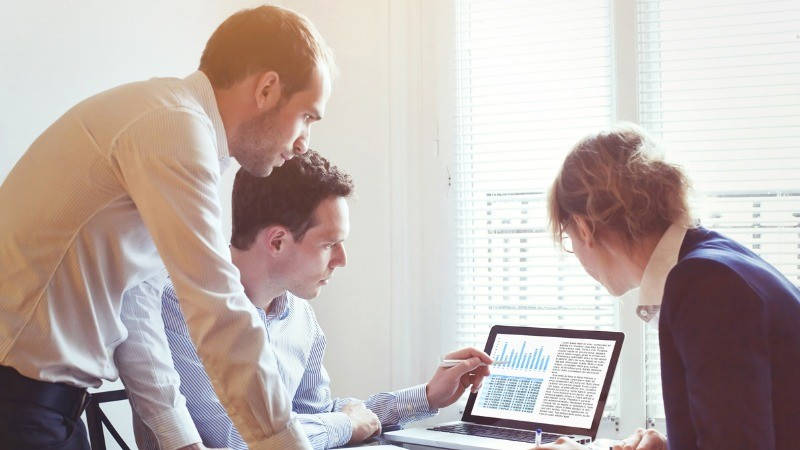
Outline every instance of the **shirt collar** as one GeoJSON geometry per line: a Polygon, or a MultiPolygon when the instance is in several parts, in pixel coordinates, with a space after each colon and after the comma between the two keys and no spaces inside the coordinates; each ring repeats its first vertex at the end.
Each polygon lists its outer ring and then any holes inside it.
{"type": "Polygon", "coordinates": [[[201,71],[196,71],[184,79],[190,90],[194,93],[196,98],[210,119],[216,135],[218,156],[220,161],[226,160],[230,157],[225,129],[222,120],[211,83],[205,74],[201,71]]]}
{"type": "Polygon", "coordinates": [[[284,320],[289,315],[290,309],[289,292],[285,292],[270,302],[268,311],[265,311],[265,316],[266,320],[272,320],[277,318],[277,320],[284,320]]]}
{"type": "Polygon", "coordinates": [[[679,253],[688,228],[684,225],[675,223],[671,225],[662,236],[654,250],[645,268],[640,287],[637,314],[641,319],[647,322],[657,315],[662,301],[666,280],[669,273],[677,263],[679,253]]]}

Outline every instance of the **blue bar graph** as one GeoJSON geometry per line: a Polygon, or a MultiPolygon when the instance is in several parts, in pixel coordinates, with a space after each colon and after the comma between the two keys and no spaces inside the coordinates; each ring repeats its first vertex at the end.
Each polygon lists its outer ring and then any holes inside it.
{"type": "Polygon", "coordinates": [[[503,341],[495,344],[493,352],[493,357],[495,360],[495,366],[511,368],[519,370],[532,371],[546,371],[549,366],[550,355],[544,355],[544,348],[541,346],[532,351],[528,348],[526,349],[526,342],[522,342],[522,345],[518,348],[511,348],[509,354],[509,347],[508,342],[503,341]],[[500,350],[499,354],[496,352],[500,350]]]}

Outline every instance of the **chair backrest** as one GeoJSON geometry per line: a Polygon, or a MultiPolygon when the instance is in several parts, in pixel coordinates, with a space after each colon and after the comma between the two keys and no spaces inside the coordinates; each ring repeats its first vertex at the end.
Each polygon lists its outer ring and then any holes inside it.
{"type": "Polygon", "coordinates": [[[91,394],[86,409],[87,427],[92,450],[106,450],[103,428],[104,425],[120,447],[124,450],[130,450],[130,448],[124,441],[100,407],[102,403],[124,400],[128,399],[127,392],[123,389],[96,393],[91,394]]]}

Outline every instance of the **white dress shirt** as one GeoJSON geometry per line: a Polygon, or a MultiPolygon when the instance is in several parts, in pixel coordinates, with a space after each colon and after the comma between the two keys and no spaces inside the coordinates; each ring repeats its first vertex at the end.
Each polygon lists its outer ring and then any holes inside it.
{"type": "Polygon", "coordinates": [[[643,273],[639,291],[638,305],[636,311],[637,315],[644,321],[657,326],[658,320],[652,320],[658,317],[663,296],[666,280],[671,270],[677,263],[679,253],[687,231],[688,226],[681,223],[673,223],[663,234],[650,257],[643,273]]]}
{"type": "Polygon", "coordinates": [[[121,376],[140,417],[158,435],[162,448],[173,448],[199,441],[177,386],[160,315],[160,283],[164,264],[175,284],[189,328],[218,395],[251,448],[309,448],[300,424],[290,421],[291,401],[286,393],[258,314],[245,295],[221,229],[219,196],[220,159],[228,156],[226,135],[211,86],[205,75],[198,71],[185,79],[157,79],[120,86],[87,99],[66,112],[31,145],[0,187],[0,365],[10,366],[29,378],[91,388],[121,376]],[[120,314],[126,314],[136,326],[124,327],[120,314]],[[123,297],[132,297],[131,308],[123,309],[123,297]]]}
{"type": "MultiPolygon", "coordinates": [[[[321,450],[346,445],[352,437],[352,425],[349,418],[341,409],[347,404],[359,400],[352,398],[335,398],[331,395],[330,378],[323,364],[326,345],[325,335],[309,303],[287,292],[271,301],[268,313],[257,307],[260,318],[276,356],[278,368],[285,386],[292,397],[292,407],[314,449],[321,450]]],[[[173,360],[181,379],[180,390],[186,398],[188,409],[206,447],[227,447],[236,450],[244,450],[248,448],[220,402],[191,340],[173,286],[168,283],[162,297],[162,315],[173,360]]],[[[424,384],[392,392],[382,392],[371,396],[363,402],[380,420],[383,427],[411,422],[429,417],[439,412],[430,409],[424,384]]],[[[139,450],[158,450],[152,435],[140,422],[134,413],[133,420],[139,450]]]]}

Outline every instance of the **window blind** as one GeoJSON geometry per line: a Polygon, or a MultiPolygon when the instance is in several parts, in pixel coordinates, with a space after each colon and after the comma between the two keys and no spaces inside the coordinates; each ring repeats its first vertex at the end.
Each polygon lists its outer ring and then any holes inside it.
{"type": "MultiPolygon", "coordinates": [[[[669,159],[683,165],[694,185],[693,211],[704,225],[739,241],[773,264],[796,284],[800,284],[800,152],[797,142],[800,137],[800,3],[796,1],[739,1],[637,0],[639,90],[638,95],[640,123],[663,142],[669,159]]],[[[651,421],[664,418],[661,388],[657,330],[646,331],[646,390],[647,414],[651,421]]]]}
{"type": "MultiPolygon", "coordinates": [[[[454,184],[457,201],[457,340],[460,345],[482,346],[493,324],[618,330],[617,305],[605,290],[585,273],[576,258],[555,248],[546,226],[546,193],[567,151],[584,133],[609,125],[612,115],[612,61],[609,1],[546,2],[473,0],[456,2],[456,110],[457,142],[454,184]]],[[[606,407],[606,414],[617,415],[618,388],[616,380],[606,407]]]]}

